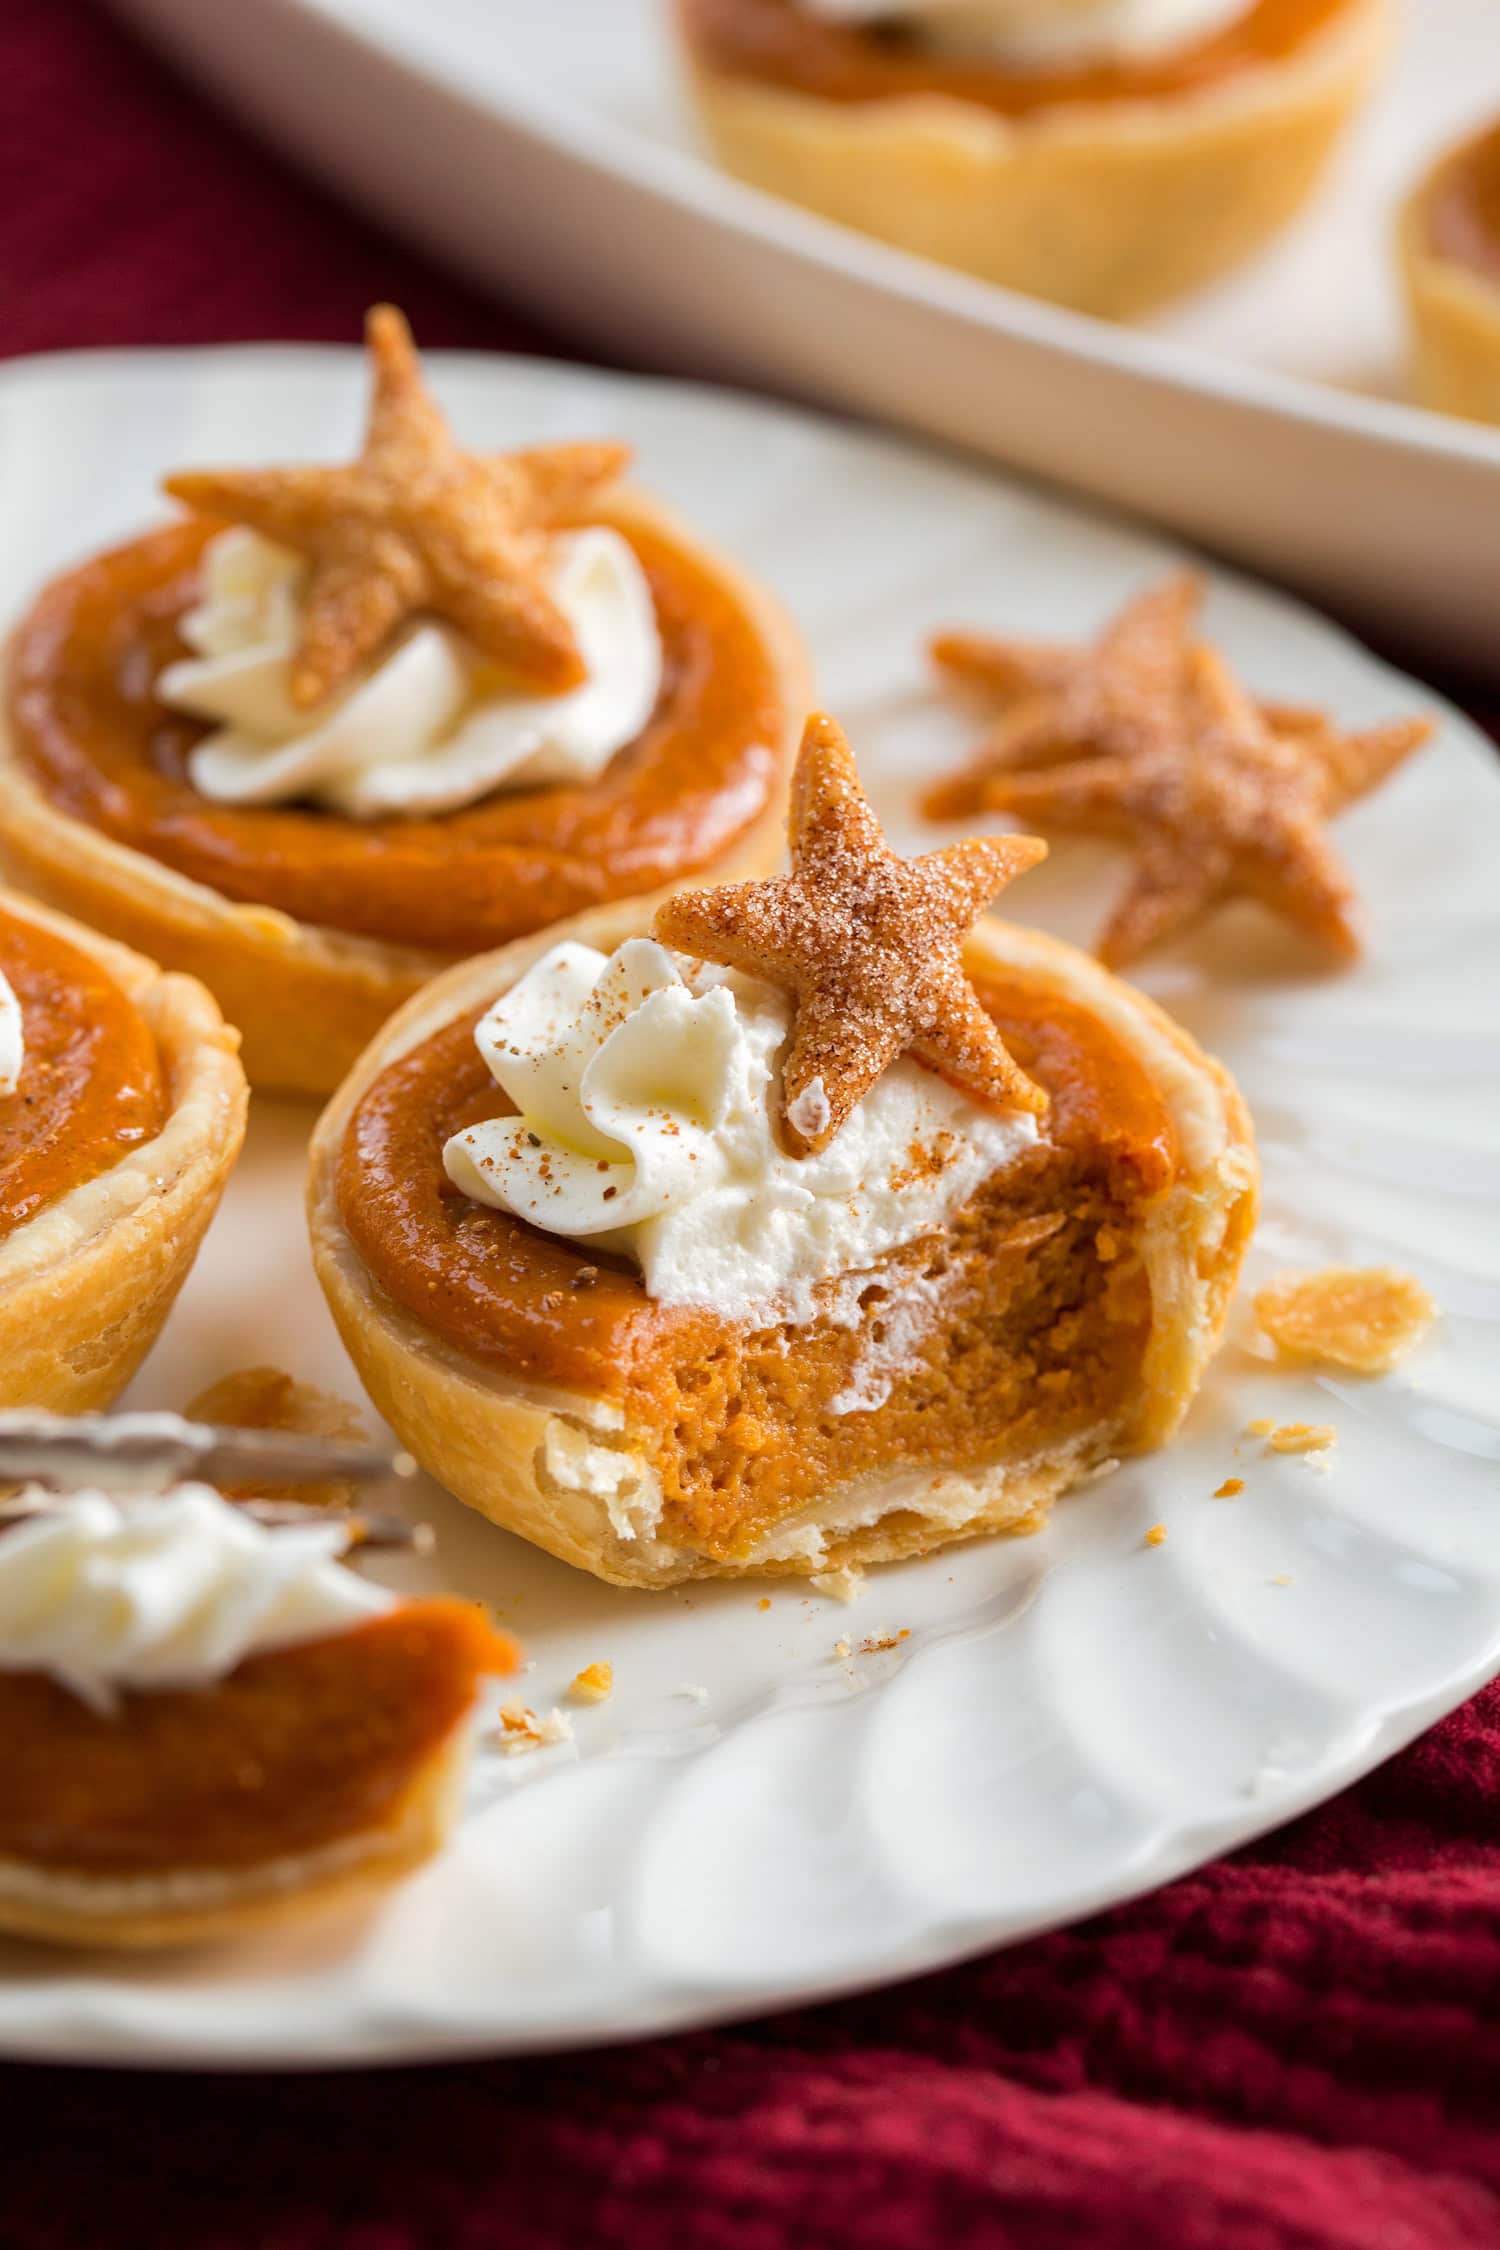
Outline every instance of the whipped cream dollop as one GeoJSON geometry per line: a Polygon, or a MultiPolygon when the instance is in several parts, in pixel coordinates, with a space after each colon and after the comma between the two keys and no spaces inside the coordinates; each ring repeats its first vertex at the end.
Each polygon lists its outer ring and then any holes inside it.
{"type": "Polygon", "coordinates": [[[890,1065],[822,1153],[797,1159],[780,1148],[774,1128],[778,1057],[790,1027],[790,1002],[783,992],[754,978],[688,960],[647,938],[626,940],[610,957],[575,941],[556,945],[483,1017],[474,1036],[489,1071],[519,1112],[466,1128],[448,1139],[443,1157],[449,1177],[464,1193],[554,1233],[629,1256],[660,1303],[708,1303],[734,1319],[758,1310],[780,1320],[806,1321],[819,1311],[818,1285],[836,1276],[855,1276],[897,1246],[943,1226],[988,1176],[1035,1143],[1037,1126],[1030,1113],[988,1111],[907,1056],[890,1065]]]}
{"type": "Polygon", "coordinates": [[[498,789],[591,779],[647,726],[662,682],[662,648],[651,591],[640,563],[624,536],[602,525],[552,537],[548,588],[573,630],[587,673],[581,685],[561,695],[526,694],[496,673],[460,633],[431,618],[411,625],[346,687],[307,711],[291,704],[288,667],[298,636],[304,560],[247,529],[228,529],[210,542],[203,557],[203,599],[182,620],[181,633],[195,654],[165,668],[157,684],[163,702],[218,725],[188,757],[192,785],[212,801],[249,805],[308,800],[353,818],[447,812],[498,789]]]}
{"type": "Polygon", "coordinates": [[[17,1091],[24,1061],[24,1026],[21,1008],[14,991],[6,977],[0,971],[0,1097],[17,1091]]]}
{"type": "Polygon", "coordinates": [[[801,0],[811,14],[836,22],[898,21],[919,32],[930,45],[992,59],[1019,69],[1055,69],[1113,60],[1146,60],[1207,38],[1248,13],[1253,0],[896,0],[801,0]]]}
{"type": "Polygon", "coordinates": [[[221,1679],[250,1655],[336,1634],[388,1609],[394,1598],[338,1561],[345,1534],[337,1522],[268,1528],[206,1485],[187,1482],[164,1493],[123,1499],[92,1488],[47,1503],[37,1515],[0,1531],[0,1671],[42,1671],[97,1708],[111,1710],[119,1692],[200,1686],[221,1679]]]}

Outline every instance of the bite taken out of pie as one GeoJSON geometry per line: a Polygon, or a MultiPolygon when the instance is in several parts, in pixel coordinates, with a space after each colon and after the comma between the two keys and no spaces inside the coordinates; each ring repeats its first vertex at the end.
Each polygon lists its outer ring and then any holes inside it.
{"type": "Polygon", "coordinates": [[[248,1100],[236,1036],[204,988],[18,895],[0,892],[0,1406],[79,1411],[107,1404],[125,1385],[154,1341],[186,1276],[242,1144],[248,1100]]]}
{"type": "Polygon", "coordinates": [[[685,879],[756,872],[774,856],[808,678],[797,638],[770,595],[621,477],[631,449],[607,439],[471,453],[458,444],[429,389],[404,319],[388,305],[369,315],[372,398],[361,452],[347,466],[188,470],[165,479],[182,517],[74,568],[45,586],[11,637],[0,748],[0,862],[19,886],[208,984],[243,1036],[246,1071],[257,1086],[326,1094],[393,1008],[452,960],[549,927],[608,900],[640,898],[643,913],[685,879]]]}
{"type": "Polygon", "coordinates": [[[675,0],[688,81],[715,153],[729,170],[755,185],[892,244],[1008,287],[1092,314],[1128,318],[1208,281],[1245,258],[1295,214],[1316,185],[1341,130],[1369,92],[1390,38],[1389,0],[675,0]]]}
{"type": "Polygon", "coordinates": [[[345,1565],[346,1525],[336,1514],[289,1521],[230,1502],[204,1484],[144,1494],[24,1492],[0,1509],[0,1722],[6,1786],[0,1792],[0,1932],[74,1946],[150,1949],[235,1938],[273,1921],[367,1895],[428,1859],[446,1836],[468,1753],[476,1694],[485,1675],[515,1669],[516,1651],[472,1603],[445,1597],[403,1601],[345,1565]]]}
{"type": "Polygon", "coordinates": [[[568,1561],[617,1583],[658,1588],[702,1576],[818,1572],[922,1553],[963,1536],[1037,1528],[1055,1498],[1107,1461],[1171,1437],[1215,1345],[1255,1214],[1257,1171],[1248,1117],[1230,1078],[1154,1005],[1068,945],[981,914],[995,894],[1043,851],[1032,838],[997,836],[905,861],[886,846],[838,727],[810,720],[792,789],[790,875],[677,895],[648,925],[627,905],[600,910],[558,946],[529,940],[450,971],[387,1026],[325,1112],[313,1140],[308,1202],[316,1267],[341,1332],[371,1396],[421,1462],[461,1500],[568,1561]]]}

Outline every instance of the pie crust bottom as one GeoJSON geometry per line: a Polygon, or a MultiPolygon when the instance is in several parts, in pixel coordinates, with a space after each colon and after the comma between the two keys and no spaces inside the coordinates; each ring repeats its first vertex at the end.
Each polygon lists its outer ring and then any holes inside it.
{"type": "Polygon", "coordinates": [[[386,1823],[312,1852],[244,1869],[172,1872],[127,1877],[94,1875],[0,1857],[0,1933],[80,1948],[151,1950],[236,1939],[293,1915],[351,1906],[432,1858],[450,1831],[467,1765],[470,1729],[465,1725],[427,1762],[386,1823]]]}
{"type": "Polygon", "coordinates": [[[6,894],[6,911],[30,919],[99,961],[134,1001],[155,1037],[170,1107],[157,1137],[127,1152],[111,1168],[67,1192],[0,1243],[0,1407],[33,1406],[71,1413],[105,1406],[124,1388],[155,1339],[192,1263],[243,1141],[248,1094],[238,1058],[238,1037],[203,986],[191,977],[163,973],[153,962],[28,900],[6,894]]]}
{"type": "Polygon", "coordinates": [[[843,104],[713,68],[687,50],[689,78],[715,154],[729,171],[761,188],[897,246],[1012,289],[1099,316],[1129,318],[1200,286],[1243,260],[1291,219],[1313,189],[1340,131],[1369,91],[1389,40],[1389,0],[1350,0],[1338,19],[1286,60],[1268,62],[1229,84],[1163,98],[1068,104],[1013,120],[941,94],[843,104]]]}
{"type": "MultiPolygon", "coordinates": [[[[313,1138],[308,1200],[315,1266],[346,1345],[373,1400],[417,1458],[458,1497],[506,1528],[611,1582],[656,1588],[706,1576],[805,1574],[914,1555],[981,1532],[1037,1528],[1055,1498],[1110,1457],[1162,1443],[1178,1425],[1216,1341],[1254,1218],[1257,1174],[1247,1114],[1229,1078],[1153,1005],[1068,945],[996,922],[985,922],[973,941],[975,971],[1022,977],[1093,1014],[1145,1067],[1172,1121],[1178,1152],[1175,1177],[1132,1209],[1107,1254],[1100,1249],[1078,1312],[1048,1296],[1047,1240],[1019,1252],[1017,1345],[1026,1357],[1016,1403],[952,1458],[928,1437],[909,1455],[831,1448],[853,1466],[804,1505],[758,1508],[756,1498],[776,1483],[776,1448],[799,1447],[798,1416],[841,1411],[818,1392],[832,1343],[807,1340],[802,1405],[758,1416],[759,1399],[727,1373],[738,1394],[726,1410],[689,1403],[677,1420],[639,1416],[616,1399],[527,1381],[439,1336],[381,1291],[346,1233],[335,1181],[349,1119],[365,1090],[389,1063],[520,976],[541,948],[517,945],[451,972],[389,1025],[326,1111],[313,1138]],[[766,1472],[736,1456],[739,1429],[747,1452],[769,1445],[766,1472]],[[743,1534],[736,1537],[732,1510],[741,1491],[750,1503],[743,1534]],[[1119,1341],[1112,1361],[1103,1342],[1113,1326],[1119,1341]]],[[[880,1350],[874,1326],[898,1321],[913,1278],[902,1267],[888,1304],[860,1307],[861,1338],[880,1350]]],[[[617,908],[594,917],[579,933],[606,951],[641,924],[617,908]]],[[[944,1432],[942,1325],[929,1332],[932,1428],[944,1432]]],[[[1005,1279],[997,1273],[997,1378],[1008,1380],[1005,1279]]],[[[715,1373],[685,1368],[689,1394],[715,1373]]],[[[971,1412],[954,1392],[953,1421],[971,1412]]],[[[785,1358],[797,1370],[797,1335],[785,1358]]]]}

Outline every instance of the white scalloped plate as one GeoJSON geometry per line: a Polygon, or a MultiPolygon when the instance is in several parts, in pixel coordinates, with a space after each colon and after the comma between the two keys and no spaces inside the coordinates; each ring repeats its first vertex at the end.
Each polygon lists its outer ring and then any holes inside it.
{"type": "MultiPolygon", "coordinates": [[[[495,1601],[535,1660],[524,1692],[545,1709],[586,1661],[613,1662],[614,1700],[576,1716],[577,1744],[516,1761],[481,1753],[461,1828],[445,1857],[375,1912],[238,1949],[118,1966],[16,1947],[0,1950],[0,2052],[48,2059],[259,2066],[399,2060],[613,2039],[814,1998],[952,1960],[1138,1893],[1316,1802],[1398,1747],[1500,1666],[1500,1436],[1494,1387],[1500,1268],[1495,1149],[1500,1076],[1500,795],[1492,752],[1450,712],[1437,747],[1340,827],[1378,922],[1372,958],[1357,973],[1326,978],[1248,910],[1159,961],[1146,981],[1238,1074],[1259,1118],[1269,1194],[1251,1279],[1284,1262],[1392,1260],[1420,1274],[1445,1308],[1440,1332],[1400,1375],[1372,1386],[1282,1374],[1238,1321],[1178,1444],[1065,1503],[1043,1536],[980,1545],[872,1576],[852,1611],[781,1583],[646,1597],[609,1590],[507,1539],[432,1491],[439,1552],[406,1582],[455,1586],[495,1601]],[[1326,1476],[1242,1437],[1253,1417],[1337,1422],[1340,1446],[1326,1476]],[[907,1629],[892,1649],[843,1660],[834,1646],[907,1629]],[[1229,1472],[1246,1479],[1242,1499],[1210,1497],[1229,1472]]],[[[1034,632],[1079,633],[1172,558],[1163,544],[946,459],[737,397],[539,364],[440,360],[440,387],[471,441],[619,430],[639,441],[645,477],[774,582],[806,624],[828,701],[849,723],[890,824],[913,847],[909,778],[959,755],[969,727],[929,692],[919,641],[939,621],[1005,621],[1034,632]]],[[[350,353],[274,350],[58,358],[0,372],[0,606],[10,613],[41,574],[153,514],[153,477],[170,462],[322,453],[350,439],[362,382],[350,353]]],[[[310,1111],[262,1102],[221,1217],[136,1397],[172,1405],[230,1366],[268,1359],[355,1394],[303,1251],[299,1184],[310,1111]]],[[[1426,699],[1305,611],[1241,581],[1215,579],[1210,625],[1257,685],[1363,722],[1426,699]]],[[[1053,929],[1085,935],[1110,868],[1102,855],[1067,848],[1025,886],[1025,907],[1053,929]]]]}

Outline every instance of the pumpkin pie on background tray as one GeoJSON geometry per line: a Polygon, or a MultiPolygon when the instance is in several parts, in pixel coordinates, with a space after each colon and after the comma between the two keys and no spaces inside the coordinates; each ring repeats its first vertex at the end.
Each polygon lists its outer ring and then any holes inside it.
{"type": "Polygon", "coordinates": [[[1398,230],[1398,247],[1413,332],[1417,397],[1441,411],[1500,425],[1500,119],[1440,156],[1424,175],[1404,206],[1398,230]]]}
{"type": "Polygon", "coordinates": [[[1043,850],[1033,839],[996,836],[904,861],[884,843],[836,725],[811,720],[793,784],[790,874],[769,881],[682,891],[650,921],[628,903],[586,917],[561,944],[534,938],[451,970],[386,1026],[326,1111],[314,1137],[308,1195],[315,1266],[369,1394],[419,1460],[456,1495],[495,1521],[608,1580],[657,1588],[700,1576],[825,1570],[921,1553],[976,1532],[1035,1528],[1055,1497],[1107,1460],[1171,1436],[1213,1350],[1254,1216],[1257,1173],[1247,1114],[1230,1080],[1159,1009],[1070,947],[982,912],[1043,850]]]}
{"type": "Polygon", "coordinates": [[[185,516],[68,572],[46,587],[14,633],[9,656],[8,736],[0,746],[0,861],[22,886],[208,983],[241,1031],[252,1081],[281,1090],[327,1092],[393,1007],[456,957],[534,933],[614,898],[659,899],[685,878],[757,871],[774,853],[807,678],[796,638],[767,595],[619,478],[630,449],[612,442],[564,443],[482,455],[461,449],[431,397],[403,317],[380,306],[367,324],[374,388],[361,453],[347,466],[184,471],[165,480],[185,516]]]}
{"type": "Polygon", "coordinates": [[[197,980],[173,973],[25,898],[0,891],[0,1406],[41,1406],[69,1412],[105,1404],[124,1387],[151,1346],[190,1267],[242,1143],[247,1103],[236,1035],[197,980]]]}
{"type": "Polygon", "coordinates": [[[1127,318],[1208,281],[1246,257],[1295,213],[1315,186],[1339,133],[1370,88],[1389,40],[1388,0],[675,0],[689,82],[715,151],[727,168],[753,184],[897,245],[989,280],[1090,313],[1127,318]]]}

